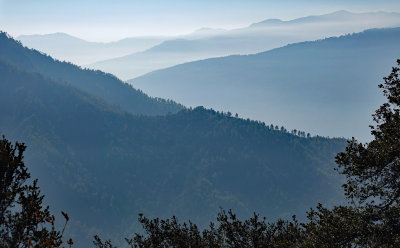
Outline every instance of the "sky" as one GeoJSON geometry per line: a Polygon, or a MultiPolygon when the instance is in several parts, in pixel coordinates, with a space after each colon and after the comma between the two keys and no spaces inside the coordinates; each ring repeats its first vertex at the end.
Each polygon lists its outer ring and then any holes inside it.
{"type": "Polygon", "coordinates": [[[42,34],[62,32],[91,41],[101,41],[106,42],[134,36],[171,36],[190,33],[197,29],[205,27],[230,29],[244,27],[256,22],[272,18],[278,18],[284,20],[289,20],[304,16],[324,14],[340,10],[346,10],[354,12],[366,12],[377,11],[400,12],[400,0],[394,0],[261,0],[148,0],[16,0],[0,0],[0,30],[5,31],[15,37],[24,34],[42,34]]]}

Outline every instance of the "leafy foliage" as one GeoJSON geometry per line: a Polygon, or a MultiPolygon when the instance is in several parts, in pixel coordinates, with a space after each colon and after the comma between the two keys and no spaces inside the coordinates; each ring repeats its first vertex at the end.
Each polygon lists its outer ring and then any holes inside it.
{"type": "MultiPolygon", "coordinates": [[[[384,78],[385,83],[378,86],[384,89],[384,94],[387,98],[388,102],[384,104],[378,109],[374,115],[374,119],[378,125],[372,127],[372,133],[376,139],[365,145],[358,143],[355,139],[351,140],[345,152],[338,155],[337,160],[341,173],[347,176],[348,181],[345,185],[346,195],[351,198],[361,203],[365,203],[369,206],[376,206],[386,208],[392,206],[399,206],[400,202],[400,102],[400,94],[399,67],[394,67],[390,75],[384,78]]],[[[400,66],[400,60],[398,62],[400,66]]]]}
{"type": "MultiPolygon", "coordinates": [[[[240,247],[291,247],[296,244],[304,237],[300,225],[294,215],[292,221],[288,221],[280,220],[275,223],[267,223],[265,218],[261,218],[258,214],[254,213],[252,217],[242,223],[231,210],[227,212],[221,210],[217,218],[217,224],[211,223],[208,228],[201,231],[197,226],[191,222],[180,224],[175,216],[170,219],[162,220],[156,218],[151,220],[139,214],[139,221],[145,230],[146,236],[137,233],[132,239],[126,239],[127,243],[132,247],[139,248],[162,247],[240,247]]],[[[102,242],[98,236],[95,236],[95,241],[93,242],[96,247],[113,247],[110,241],[102,242]]]]}
{"type": "MultiPolygon", "coordinates": [[[[385,83],[378,86],[382,89],[388,101],[382,105],[373,116],[377,126],[371,126],[371,132],[376,139],[364,145],[353,139],[349,142],[346,151],[337,155],[336,160],[339,166],[339,172],[347,176],[347,182],[344,186],[346,196],[356,204],[362,206],[369,218],[374,223],[372,235],[377,243],[388,248],[386,244],[390,244],[395,247],[400,245],[400,92],[399,67],[393,67],[390,75],[384,78],[385,83]]],[[[396,61],[400,66],[400,60],[396,61]]]]}
{"type": "MultiPolygon", "coordinates": [[[[62,231],[55,230],[55,217],[50,213],[49,208],[42,205],[44,196],[40,192],[36,179],[30,184],[26,181],[31,178],[23,161],[23,153],[26,148],[24,144],[16,142],[14,146],[3,136],[0,140],[0,231],[0,247],[8,247],[12,248],[23,247],[58,247],[63,243],[62,238],[65,227],[69,219],[68,215],[63,212],[66,222],[62,231]]],[[[66,242],[72,245],[72,239],[66,242]]]]}

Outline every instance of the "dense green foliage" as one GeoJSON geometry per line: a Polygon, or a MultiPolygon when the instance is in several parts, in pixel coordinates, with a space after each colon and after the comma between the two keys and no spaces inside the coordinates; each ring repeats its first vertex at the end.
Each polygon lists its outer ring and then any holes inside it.
{"type": "MultiPolygon", "coordinates": [[[[64,230],[69,218],[66,213],[62,212],[66,220],[63,231],[59,231],[55,229],[55,216],[50,214],[49,207],[43,207],[43,200],[44,196],[41,194],[36,180],[29,183],[30,176],[24,163],[23,156],[26,146],[22,143],[16,142],[14,146],[6,139],[3,136],[0,140],[0,236],[0,247],[8,248],[29,247],[35,247],[39,248],[44,247],[58,247],[63,243],[62,238],[64,230]]],[[[71,244],[74,243],[70,238],[66,243],[71,244]]]]}
{"type": "Polygon", "coordinates": [[[152,247],[230,247],[290,247],[297,243],[301,237],[300,225],[293,216],[293,221],[286,221],[280,220],[274,223],[267,223],[265,218],[261,218],[256,214],[242,223],[232,211],[227,212],[221,211],[218,215],[217,220],[217,224],[211,223],[208,229],[200,231],[196,224],[189,222],[189,224],[180,224],[175,217],[165,220],[156,219],[150,220],[140,214],[139,220],[145,230],[146,236],[137,233],[132,239],[127,239],[127,242],[133,247],[139,247],[143,248],[152,247]]]}
{"type": "Polygon", "coordinates": [[[374,225],[372,230],[374,241],[380,245],[376,246],[396,247],[400,246],[400,81],[399,77],[400,67],[400,60],[397,60],[398,66],[393,68],[391,74],[384,78],[385,83],[378,86],[382,88],[387,101],[373,114],[376,125],[371,127],[374,140],[369,143],[365,144],[360,143],[353,139],[349,143],[345,152],[338,154],[336,159],[339,166],[339,172],[347,176],[347,182],[344,186],[346,196],[362,208],[368,214],[368,218],[373,221],[374,225]]]}
{"type": "Polygon", "coordinates": [[[235,209],[239,217],[250,216],[254,210],[271,218],[288,216],[288,213],[301,213],[318,202],[329,204],[336,203],[342,199],[339,193],[341,180],[334,172],[333,155],[345,148],[345,140],[316,137],[305,138],[271,127],[260,122],[240,119],[230,115],[202,108],[186,109],[176,114],[156,117],[136,116],[63,82],[35,73],[5,62],[0,62],[1,81],[0,86],[0,130],[12,140],[24,140],[29,148],[25,154],[34,176],[40,178],[40,186],[45,192],[48,203],[56,210],[66,209],[72,218],[70,228],[75,234],[73,240],[86,239],[95,234],[121,235],[121,230],[132,231],[138,230],[135,219],[139,211],[151,216],[167,217],[174,214],[183,219],[191,219],[201,226],[205,226],[213,219],[219,207],[235,209]]]}
{"type": "Polygon", "coordinates": [[[26,71],[39,73],[46,77],[59,81],[65,82],[77,88],[87,92],[123,109],[134,114],[157,115],[161,115],[169,113],[175,113],[184,107],[172,101],[158,98],[151,98],[142,92],[123,82],[112,75],[99,71],[84,69],[70,63],[56,60],[36,50],[26,48],[3,32],[0,32],[0,59],[13,64],[26,71]]]}
{"type": "MultiPolygon", "coordinates": [[[[395,67],[390,75],[384,78],[385,83],[379,86],[384,89],[384,94],[387,98],[388,102],[384,104],[378,109],[374,115],[374,119],[378,125],[372,127],[372,133],[376,139],[366,145],[359,143],[353,139],[348,146],[345,153],[340,153],[337,158],[341,172],[347,176],[348,181],[345,187],[346,194],[349,198],[369,206],[377,206],[381,208],[388,208],[400,205],[400,85],[399,74],[400,68],[395,67]]],[[[400,66],[400,60],[398,62],[400,66]]]]}

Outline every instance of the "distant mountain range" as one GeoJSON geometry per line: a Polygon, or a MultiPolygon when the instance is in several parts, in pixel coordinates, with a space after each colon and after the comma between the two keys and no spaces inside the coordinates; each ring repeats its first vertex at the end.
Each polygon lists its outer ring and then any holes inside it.
{"type": "Polygon", "coordinates": [[[209,59],[184,64],[153,72],[129,81],[128,82],[150,95],[173,99],[188,106],[203,105],[207,107],[237,113],[241,116],[268,122],[272,121],[294,128],[300,128],[310,132],[329,136],[349,138],[353,136],[364,141],[369,140],[369,129],[367,125],[371,120],[371,114],[382,101],[382,94],[377,86],[389,72],[388,70],[400,56],[400,28],[374,29],[359,33],[309,42],[298,43],[254,55],[237,56],[209,59]]]}
{"type": "Polygon", "coordinates": [[[339,11],[330,14],[300,18],[289,21],[284,21],[273,19],[266,20],[259,23],[253,24],[248,27],[244,28],[226,31],[216,31],[211,35],[198,38],[183,37],[179,39],[165,41],[158,45],[145,51],[136,53],[129,55],[99,62],[89,65],[90,68],[94,68],[109,72],[124,80],[136,77],[155,70],[168,67],[186,62],[214,57],[226,56],[236,54],[249,54],[261,52],[286,45],[292,43],[318,39],[350,33],[362,31],[369,28],[394,27],[400,26],[400,14],[396,13],[376,12],[358,14],[345,11],[339,11]]]}
{"type": "Polygon", "coordinates": [[[46,53],[59,60],[71,62],[78,65],[84,65],[96,62],[97,61],[118,57],[148,49],[168,39],[168,37],[134,37],[112,42],[105,43],[97,42],[89,42],[79,38],[63,33],[53,33],[55,34],[33,35],[22,35],[16,38],[19,40],[27,47],[36,49],[46,53]]]}
{"type": "Polygon", "coordinates": [[[392,25],[397,26],[399,21],[400,14],[392,12],[392,13],[381,11],[376,12],[358,13],[354,13],[344,10],[340,10],[335,12],[323,15],[318,15],[303,17],[287,21],[285,21],[278,19],[269,19],[250,25],[251,28],[256,28],[270,26],[287,26],[295,24],[317,24],[315,23],[323,24],[328,23],[333,24],[342,23],[342,24],[346,23],[354,27],[364,28],[368,28],[372,23],[378,27],[383,27],[392,25]]]}
{"type": "Polygon", "coordinates": [[[53,212],[67,211],[72,221],[67,228],[68,236],[72,236],[77,247],[90,246],[93,234],[99,234],[104,238],[122,239],[137,230],[137,214],[141,212],[149,216],[167,217],[175,214],[182,219],[189,218],[203,226],[214,218],[220,207],[233,209],[241,216],[248,216],[255,211],[272,219],[302,213],[319,202],[329,205],[342,201],[340,186],[342,179],[333,171],[335,154],[345,148],[345,139],[331,139],[319,137],[305,137],[292,134],[284,129],[259,122],[237,118],[228,113],[222,113],[200,107],[193,109],[184,109],[174,103],[153,99],[129,87],[110,75],[96,71],[83,70],[70,64],[57,61],[34,50],[26,49],[2,32],[0,39],[0,130],[8,139],[23,141],[29,146],[25,156],[26,163],[34,178],[38,177],[42,192],[46,195],[46,203],[51,205],[53,212]],[[178,113],[161,116],[148,116],[172,110],[182,109],[178,113]]]}
{"type": "Polygon", "coordinates": [[[199,29],[190,34],[176,37],[134,37],[115,42],[105,43],[88,42],[62,33],[45,35],[28,35],[18,37],[25,46],[37,49],[58,59],[68,61],[91,68],[98,69],[111,73],[124,80],[139,76],[154,70],[168,67],[186,62],[202,59],[237,54],[249,54],[261,52],[286,45],[292,43],[323,38],[361,31],[372,28],[393,27],[400,26],[400,14],[384,12],[360,13],[353,13],[345,11],[338,11],[330,14],[304,17],[287,21],[276,19],[268,19],[243,28],[229,30],[206,28],[199,29]]]}

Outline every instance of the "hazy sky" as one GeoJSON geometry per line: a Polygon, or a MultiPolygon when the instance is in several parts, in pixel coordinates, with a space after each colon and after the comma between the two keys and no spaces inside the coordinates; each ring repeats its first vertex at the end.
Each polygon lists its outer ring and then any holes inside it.
{"type": "Polygon", "coordinates": [[[202,27],[224,28],[228,29],[242,27],[265,19],[276,18],[287,20],[309,15],[323,14],[339,10],[348,10],[353,12],[382,11],[400,12],[400,0],[265,0],[152,0],[19,0],[0,0],[0,29],[16,36],[23,34],[41,34],[59,32],[63,32],[92,41],[106,41],[115,40],[126,37],[149,35],[172,35],[189,33],[202,27]]]}

